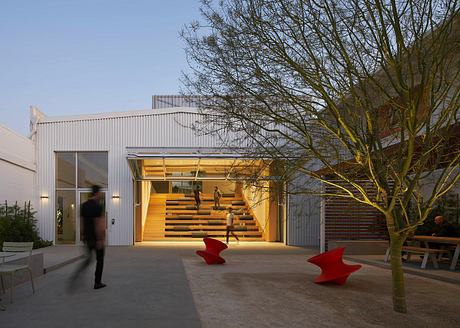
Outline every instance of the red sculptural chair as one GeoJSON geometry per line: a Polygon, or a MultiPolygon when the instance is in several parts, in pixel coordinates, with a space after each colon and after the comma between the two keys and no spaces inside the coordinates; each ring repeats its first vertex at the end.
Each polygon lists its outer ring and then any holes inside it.
{"type": "Polygon", "coordinates": [[[332,282],[342,286],[346,281],[350,274],[358,270],[363,266],[359,265],[349,265],[344,263],[342,259],[345,249],[345,247],[341,247],[320,254],[310,258],[308,262],[312,263],[320,267],[322,271],[320,275],[313,281],[319,284],[321,283],[332,282]]]}
{"type": "Polygon", "coordinates": [[[225,259],[224,259],[219,255],[221,251],[222,251],[228,248],[228,246],[222,242],[218,240],[206,237],[203,240],[206,246],[206,250],[199,250],[195,252],[200,256],[203,257],[207,264],[221,264],[225,263],[225,259]]]}

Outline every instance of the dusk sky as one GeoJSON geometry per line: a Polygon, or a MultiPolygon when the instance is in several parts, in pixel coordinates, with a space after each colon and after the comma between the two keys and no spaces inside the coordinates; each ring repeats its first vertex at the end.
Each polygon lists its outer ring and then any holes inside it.
{"type": "Polygon", "coordinates": [[[180,89],[180,73],[187,68],[184,50],[185,45],[179,34],[184,25],[199,17],[199,0],[193,0],[20,0],[0,1],[0,123],[24,135],[28,135],[29,105],[35,105],[47,115],[54,116],[147,109],[151,108],[151,96],[155,94],[177,94],[180,89]]]}

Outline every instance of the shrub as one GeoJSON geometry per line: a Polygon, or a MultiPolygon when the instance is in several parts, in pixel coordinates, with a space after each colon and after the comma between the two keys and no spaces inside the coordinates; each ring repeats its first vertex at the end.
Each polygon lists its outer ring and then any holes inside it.
{"type": "Polygon", "coordinates": [[[32,208],[31,207],[30,202],[25,203],[23,208],[18,206],[17,202],[11,206],[6,202],[0,206],[0,245],[2,245],[4,241],[20,242],[33,241],[34,243],[34,248],[39,248],[52,245],[51,241],[44,240],[39,237],[35,219],[34,218],[35,213],[32,208]]]}

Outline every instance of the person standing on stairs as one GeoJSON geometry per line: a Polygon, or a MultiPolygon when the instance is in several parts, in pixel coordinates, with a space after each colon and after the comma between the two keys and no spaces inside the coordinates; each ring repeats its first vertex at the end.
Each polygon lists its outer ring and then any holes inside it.
{"type": "Polygon", "coordinates": [[[214,195],[214,207],[217,211],[220,207],[220,199],[222,198],[222,194],[218,187],[219,186],[215,186],[214,195]]]}
{"type": "Polygon", "coordinates": [[[231,207],[228,209],[228,213],[226,217],[226,242],[228,245],[229,241],[229,234],[231,233],[233,237],[235,237],[238,243],[239,243],[239,239],[237,235],[233,232],[234,227],[233,223],[234,219],[234,215],[233,210],[231,207]]]}
{"type": "Polygon", "coordinates": [[[200,195],[201,191],[200,192],[200,187],[197,183],[195,190],[194,188],[194,196],[196,204],[197,211],[198,210],[199,210],[201,203],[200,195]]]}

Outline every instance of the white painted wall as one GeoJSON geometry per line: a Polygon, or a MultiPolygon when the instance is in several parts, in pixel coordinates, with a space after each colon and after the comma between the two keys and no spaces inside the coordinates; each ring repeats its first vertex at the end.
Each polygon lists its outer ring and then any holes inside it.
{"type": "Polygon", "coordinates": [[[35,190],[35,152],[34,143],[29,139],[19,134],[4,126],[0,125],[0,202],[8,201],[9,205],[17,201],[19,206],[23,206],[25,202],[31,201],[32,206],[35,208],[36,199],[35,190]]]}
{"type": "Polygon", "coordinates": [[[268,225],[269,217],[268,215],[269,213],[268,199],[269,195],[267,188],[259,188],[252,186],[246,185],[243,189],[243,194],[254,214],[257,221],[264,233],[268,225]]]}
{"type": "MultiPolygon", "coordinates": [[[[142,227],[146,226],[145,225],[145,222],[147,218],[149,204],[151,192],[151,187],[152,185],[150,181],[143,181],[141,182],[142,194],[142,206],[141,213],[142,223],[142,227]]],[[[142,234],[143,236],[143,232],[142,230],[142,234]]]]}

